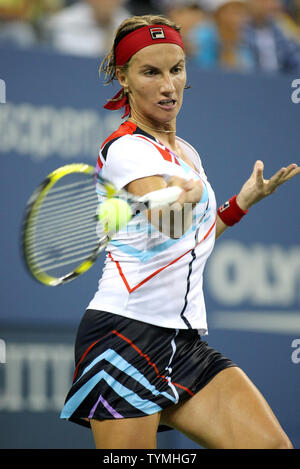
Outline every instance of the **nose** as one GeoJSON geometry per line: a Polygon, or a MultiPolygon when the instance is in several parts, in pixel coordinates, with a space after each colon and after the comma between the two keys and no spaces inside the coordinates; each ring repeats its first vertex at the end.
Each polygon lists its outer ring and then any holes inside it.
{"type": "Polygon", "coordinates": [[[162,93],[166,93],[170,94],[175,92],[175,88],[172,75],[169,73],[167,73],[162,76],[161,91],[162,93]]]}

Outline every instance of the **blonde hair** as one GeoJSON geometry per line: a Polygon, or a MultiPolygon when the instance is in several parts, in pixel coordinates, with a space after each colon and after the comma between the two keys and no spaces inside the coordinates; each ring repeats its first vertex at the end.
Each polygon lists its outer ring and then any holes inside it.
{"type": "MultiPolygon", "coordinates": [[[[166,17],[159,15],[144,15],[142,16],[134,16],[130,18],[124,20],[120,25],[116,31],[114,36],[113,45],[110,51],[104,58],[99,68],[99,75],[104,72],[105,76],[105,84],[109,84],[113,82],[114,79],[116,79],[116,64],[115,51],[116,47],[121,40],[128,34],[139,28],[146,26],[150,26],[156,24],[160,24],[169,26],[180,33],[180,27],[166,17]]],[[[126,64],[122,66],[123,71],[127,70],[130,59],[126,64]]]]}

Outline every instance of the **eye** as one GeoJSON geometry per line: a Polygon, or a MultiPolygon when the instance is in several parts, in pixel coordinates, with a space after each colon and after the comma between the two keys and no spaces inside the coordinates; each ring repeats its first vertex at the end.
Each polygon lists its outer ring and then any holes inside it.
{"type": "Polygon", "coordinates": [[[157,71],[154,69],[147,69],[149,70],[145,70],[144,74],[147,76],[153,76],[157,74],[157,71]]]}
{"type": "Polygon", "coordinates": [[[172,73],[178,74],[179,73],[182,71],[182,66],[177,66],[172,69],[172,73]]]}

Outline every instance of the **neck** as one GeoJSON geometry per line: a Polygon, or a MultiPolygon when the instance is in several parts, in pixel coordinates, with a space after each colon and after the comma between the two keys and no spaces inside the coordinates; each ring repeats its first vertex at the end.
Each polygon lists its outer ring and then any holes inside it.
{"type": "Polygon", "coordinates": [[[133,117],[131,117],[127,120],[129,120],[137,124],[138,124],[139,127],[143,129],[144,128],[152,131],[156,133],[172,134],[176,134],[176,130],[163,129],[158,127],[147,125],[147,124],[140,121],[139,121],[133,117]]]}
{"type": "Polygon", "coordinates": [[[174,147],[176,134],[176,126],[168,124],[164,129],[162,124],[157,125],[149,120],[149,122],[144,119],[138,120],[134,116],[130,116],[128,120],[138,125],[138,127],[145,131],[154,137],[158,140],[162,142],[167,146],[174,147]]]}

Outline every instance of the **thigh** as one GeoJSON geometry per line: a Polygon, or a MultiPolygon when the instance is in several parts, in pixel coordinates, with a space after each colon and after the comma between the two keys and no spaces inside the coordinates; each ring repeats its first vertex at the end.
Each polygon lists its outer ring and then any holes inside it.
{"type": "Polygon", "coordinates": [[[96,449],[156,449],[156,435],[160,417],[160,414],[153,414],[148,416],[136,418],[113,419],[107,420],[101,420],[91,419],[90,422],[95,443],[96,449]]]}
{"type": "Polygon", "coordinates": [[[199,444],[207,448],[252,448],[291,448],[292,446],[265,399],[242,370],[237,367],[231,367],[220,372],[202,389],[194,396],[183,403],[164,410],[161,414],[161,423],[166,424],[180,431],[199,444]]]}

